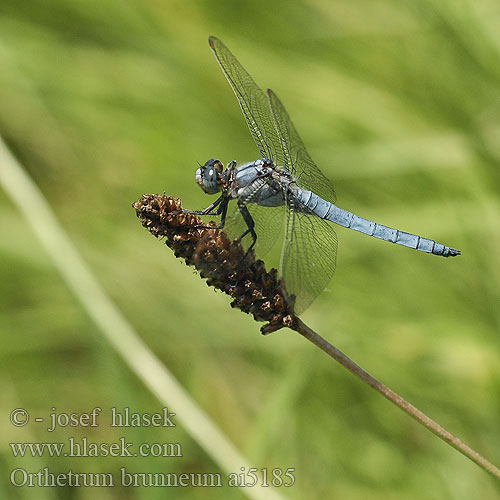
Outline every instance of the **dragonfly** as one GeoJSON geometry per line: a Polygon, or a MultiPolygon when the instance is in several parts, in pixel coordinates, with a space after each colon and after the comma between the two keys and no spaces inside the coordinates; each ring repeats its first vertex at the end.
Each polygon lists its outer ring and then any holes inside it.
{"type": "Polygon", "coordinates": [[[328,285],[335,271],[338,242],[334,224],[360,232],[373,237],[431,254],[447,257],[460,256],[460,251],[427,238],[388,227],[360,217],[336,205],[336,196],[333,186],[312,160],[283,105],[274,92],[269,89],[265,92],[259,88],[253,79],[222,41],[212,36],[209,40],[209,45],[223,73],[235,94],[260,156],[254,161],[238,164],[233,160],[225,167],[220,160],[212,158],[196,170],[196,182],[206,194],[214,195],[219,193],[218,199],[202,211],[188,211],[199,215],[220,216],[219,229],[223,228],[244,245],[248,252],[254,248],[261,257],[279,240],[281,247],[279,273],[287,291],[295,296],[295,314],[303,312],[328,285]],[[232,216],[227,216],[230,201],[237,202],[232,216]]]}

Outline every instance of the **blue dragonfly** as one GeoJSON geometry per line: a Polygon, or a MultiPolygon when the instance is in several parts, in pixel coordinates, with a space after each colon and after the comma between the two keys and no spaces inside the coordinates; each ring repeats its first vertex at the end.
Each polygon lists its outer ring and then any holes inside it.
{"type": "Polygon", "coordinates": [[[194,214],[220,216],[219,228],[224,228],[229,235],[241,241],[248,253],[253,247],[259,257],[263,256],[280,237],[281,252],[279,273],[288,292],[295,295],[295,314],[305,310],[330,281],[335,271],[338,240],[332,223],[390,242],[435,255],[450,257],[459,255],[460,251],[420,236],[395,229],[362,218],[337,206],[334,188],[312,160],[280,100],[269,88],[265,94],[225,45],[218,38],[210,37],[209,44],[224,74],[235,94],[253,138],[261,155],[260,159],[238,165],[234,160],[225,167],[218,159],[210,159],[196,170],[196,181],[206,194],[220,194],[217,200],[202,211],[189,211],[194,214]],[[229,202],[237,201],[233,216],[227,217],[229,202]]]}

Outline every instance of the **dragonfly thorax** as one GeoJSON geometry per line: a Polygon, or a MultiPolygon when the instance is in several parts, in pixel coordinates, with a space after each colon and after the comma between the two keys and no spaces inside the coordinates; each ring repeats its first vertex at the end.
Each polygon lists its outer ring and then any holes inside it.
{"type": "Polygon", "coordinates": [[[222,183],[221,176],[224,166],[218,159],[211,159],[197,169],[195,174],[197,183],[206,194],[215,194],[222,189],[222,183]]]}

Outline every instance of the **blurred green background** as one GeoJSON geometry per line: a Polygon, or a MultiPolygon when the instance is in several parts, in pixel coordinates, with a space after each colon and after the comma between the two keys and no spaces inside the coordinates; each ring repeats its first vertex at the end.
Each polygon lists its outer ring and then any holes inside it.
{"type": "MultiPolygon", "coordinates": [[[[139,333],[195,399],[257,467],[296,467],[296,485],[281,492],[289,498],[497,499],[500,491],[495,481],[290,330],[261,338],[258,323],[230,306],[228,297],[214,292],[162,244],[141,228],[130,205],[143,193],[164,192],[182,198],[185,208],[203,208],[210,201],[194,183],[194,169],[209,158],[252,160],[258,155],[233,95],[208,47],[208,35],[221,37],[262,87],[271,87],[283,101],[315,161],[336,186],[339,206],[380,223],[425,236],[462,250],[462,257],[447,260],[402,248],[339,228],[339,252],[335,280],[303,316],[304,321],[372,373],[495,463],[500,463],[500,266],[500,4],[492,0],[352,0],[284,2],[168,1],[3,0],[0,6],[0,133],[50,202],[69,235],[101,283],[139,333]]],[[[89,432],[64,429],[49,435],[37,426],[15,430],[7,423],[10,410],[20,406],[42,415],[53,407],[66,412],[129,406],[139,411],[157,411],[161,406],[118,357],[68,289],[10,199],[0,190],[1,355],[2,407],[1,498],[72,499],[245,498],[239,489],[160,489],[12,488],[8,475],[13,468],[109,472],[123,467],[146,472],[221,471],[181,427],[168,431],[168,440],[182,443],[183,459],[13,459],[9,441],[60,441],[89,432]]],[[[95,440],[165,441],[163,429],[112,430],[103,426],[89,436],[95,440]]]]}

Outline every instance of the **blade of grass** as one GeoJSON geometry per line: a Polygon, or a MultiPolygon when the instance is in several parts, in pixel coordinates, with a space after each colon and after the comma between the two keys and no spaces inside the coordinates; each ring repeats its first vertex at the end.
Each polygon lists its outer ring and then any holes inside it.
{"type": "MultiPolygon", "coordinates": [[[[143,382],[161,403],[175,409],[176,418],[190,435],[205,451],[221,469],[227,473],[240,473],[240,467],[249,468],[247,461],[224,434],[189,395],[176,379],[142,340],[120,311],[107,295],[83,260],[60,224],[49,204],[37,186],[10,152],[0,137],[0,183],[8,195],[23,215],[56,267],[68,287],[110,343],[129,367],[143,382]]],[[[270,488],[242,488],[243,493],[253,500],[279,500],[284,498],[281,494],[270,488]]]]}

